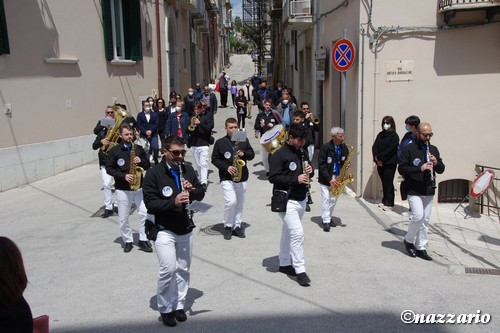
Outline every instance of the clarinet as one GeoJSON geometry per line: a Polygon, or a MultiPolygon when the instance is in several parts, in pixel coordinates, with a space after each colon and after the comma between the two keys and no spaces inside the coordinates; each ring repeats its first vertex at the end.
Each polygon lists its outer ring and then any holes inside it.
{"type": "MultiPolygon", "coordinates": [[[[430,172],[430,189],[436,189],[436,182],[433,169],[431,169],[430,172]]],[[[430,146],[429,141],[426,141],[426,162],[430,162],[430,146]]]]}
{"type": "MultiPolygon", "coordinates": [[[[306,172],[305,170],[308,164],[309,163],[305,160],[305,156],[304,151],[301,147],[301,160],[303,169],[303,173],[306,174],[306,172]]],[[[310,187],[311,189],[310,181],[307,185],[307,190],[308,200],[310,200],[310,187]]]]}
{"type": "MultiPolygon", "coordinates": [[[[183,174],[184,174],[183,170],[185,170],[185,166],[184,161],[183,159],[179,164],[179,178],[181,190],[181,192],[186,193],[187,193],[187,191],[184,186],[184,182],[185,180],[183,174]]],[[[196,227],[196,226],[193,221],[193,216],[194,212],[191,210],[187,209],[187,204],[183,204],[184,208],[186,211],[188,218],[188,224],[187,229],[190,231],[196,227]]]]}

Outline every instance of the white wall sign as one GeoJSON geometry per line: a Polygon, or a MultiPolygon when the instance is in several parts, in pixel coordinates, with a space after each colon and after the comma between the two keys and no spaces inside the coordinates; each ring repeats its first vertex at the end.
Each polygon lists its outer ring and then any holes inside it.
{"type": "Polygon", "coordinates": [[[397,61],[386,61],[386,82],[405,81],[413,81],[413,70],[414,64],[413,60],[401,60],[397,61]]]}

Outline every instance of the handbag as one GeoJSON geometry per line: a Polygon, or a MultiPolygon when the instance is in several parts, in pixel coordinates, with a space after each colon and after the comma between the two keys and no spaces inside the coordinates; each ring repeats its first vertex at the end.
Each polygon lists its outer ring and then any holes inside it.
{"type": "Polygon", "coordinates": [[[159,230],[158,226],[154,222],[150,220],[146,220],[145,223],[145,231],[147,239],[152,241],[156,241],[159,230]]]}
{"type": "Polygon", "coordinates": [[[288,201],[288,197],[289,193],[287,191],[281,190],[274,190],[273,193],[271,200],[271,211],[274,212],[286,212],[287,203],[288,201]]]}

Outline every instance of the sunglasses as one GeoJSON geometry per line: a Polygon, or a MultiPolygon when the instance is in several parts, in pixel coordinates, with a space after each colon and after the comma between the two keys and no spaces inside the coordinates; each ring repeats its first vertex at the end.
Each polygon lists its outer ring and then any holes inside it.
{"type": "Polygon", "coordinates": [[[175,156],[177,157],[181,155],[181,153],[184,157],[185,156],[187,151],[185,150],[169,150],[169,152],[170,152],[175,156]]]}
{"type": "Polygon", "coordinates": [[[425,137],[429,137],[429,138],[433,136],[433,133],[420,133],[421,135],[425,137]]]}
{"type": "Polygon", "coordinates": [[[106,114],[113,115],[114,113],[114,111],[110,111],[112,112],[106,112],[106,114]]]}

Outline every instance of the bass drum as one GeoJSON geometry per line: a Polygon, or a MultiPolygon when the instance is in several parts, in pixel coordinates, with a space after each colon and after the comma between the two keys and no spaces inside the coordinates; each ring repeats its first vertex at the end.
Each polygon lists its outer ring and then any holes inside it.
{"type": "Polygon", "coordinates": [[[287,138],[287,134],[286,130],[284,126],[280,124],[278,124],[263,134],[260,140],[261,145],[263,145],[265,149],[268,153],[273,153],[278,150],[284,145],[287,138]]]}

